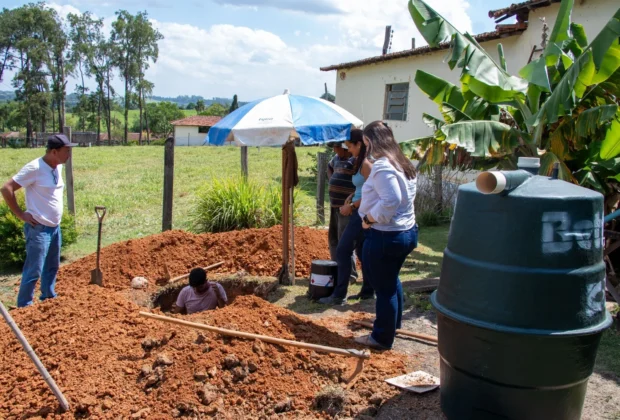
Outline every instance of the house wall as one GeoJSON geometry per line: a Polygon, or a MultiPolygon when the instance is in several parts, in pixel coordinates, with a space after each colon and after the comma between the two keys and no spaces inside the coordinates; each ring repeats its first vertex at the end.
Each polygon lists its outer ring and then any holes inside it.
{"type": "Polygon", "coordinates": [[[206,137],[207,133],[199,133],[198,130],[199,127],[195,126],[175,126],[174,130],[175,146],[202,146],[206,137]]]}
{"type": "MultiPolygon", "coordinates": [[[[386,84],[409,82],[408,112],[407,121],[388,121],[399,142],[432,134],[431,130],[422,121],[422,112],[441,117],[438,108],[417,86],[414,81],[416,69],[420,69],[459,85],[460,68],[456,68],[452,71],[444,60],[450,50],[443,50],[436,52],[393,60],[385,62],[335,71],[336,83],[336,103],[363,120],[364,124],[383,119],[386,84]],[[344,71],[346,76],[343,81],[339,75],[344,71]]],[[[554,4],[548,7],[530,11],[529,28],[520,35],[482,43],[483,48],[498,62],[497,43],[503,45],[509,73],[516,75],[520,69],[526,65],[534,46],[541,44],[542,24],[540,17],[545,17],[551,33],[560,4],[554,4]]],[[[617,0],[584,0],[575,2],[572,17],[573,21],[584,26],[590,43],[620,5],[617,0]]]]}

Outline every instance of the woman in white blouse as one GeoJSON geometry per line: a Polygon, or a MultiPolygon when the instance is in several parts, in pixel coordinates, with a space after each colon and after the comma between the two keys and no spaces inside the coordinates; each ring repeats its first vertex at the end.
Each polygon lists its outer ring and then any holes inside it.
{"type": "Polygon", "coordinates": [[[363,130],[368,151],[374,162],[371,172],[363,187],[361,204],[359,211],[365,231],[365,240],[363,250],[364,271],[376,293],[376,320],[371,334],[356,338],[357,342],[376,349],[385,350],[392,348],[396,332],[401,326],[403,303],[403,295],[399,272],[406,258],[418,244],[418,228],[415,220],[414,203],[416,188],[416,171],[412,162],[403,154],[394,138],[392,130],[382,121],[374,121],[363,130]]]}

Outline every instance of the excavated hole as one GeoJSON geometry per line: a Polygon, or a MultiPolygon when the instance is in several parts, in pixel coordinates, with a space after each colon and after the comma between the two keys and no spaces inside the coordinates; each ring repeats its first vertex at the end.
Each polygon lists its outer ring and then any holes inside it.
{"type": "MultiPolygon", "coordinates": [[[[232,277],[224,277],[209,279],[209,281],[215,281],[222,285],[226,292],[229,304],[233,302],[237,296],[254,295],[266,300],[268,295],[277,285],[277,279],[270,278],[252,277],[241,275],[236,275],[232,277]]],[[[180,292],[187,285],[187,281],[162,287],[156,292],[151,295],[151,306],[154,308],[159,308],[164,312],[169,312],[176,300],[180,292]]]]}

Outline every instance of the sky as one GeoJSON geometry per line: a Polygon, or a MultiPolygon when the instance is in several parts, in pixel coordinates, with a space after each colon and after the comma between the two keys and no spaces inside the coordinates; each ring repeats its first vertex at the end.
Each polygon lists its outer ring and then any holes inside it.
{"type": "MultiPolygon", "coordinates": [[[[336,72],[321,72],[320,67],[381,55],[386,25],[393,25],[392,53],[411,48],[411,38],[416,37],[416,47],[426,44],[415,27],[407,9],[407,0],[128,0],[57,0],[46,3],[63,17],[70,13],[92,12],[96,17],[104,19],[105,30],[109,31],[117,10],[123,9],[133,13],[146,10],[153,24],[165,37],[159,44],[159,59],[146,71],[146,78],[155,84],[154,96],[200,95],[206,98],[239,96],[241,102],[279,94],[288,89],[294,94],[321,96],[326,82],[330,92],[335,93],[336,72]]],[[[428,0],[429,4],[460,30],[476,34],[494,30],[494,21],[488,17],[488,10],[509,6],[515,0],[428,0]]],[[[19,7],[28,1],[0,0],[0,6],[10,8],[19,7]]],[[[12,90],[11,82],[13,75],[8,73],[0,84],[0,90],[12,90]]],[[[114,81],[117,91],[122,92],[123,81],[117,76],[114,81]]],[[[77,82],[74,78],[69,84],[68,91],[72,92],[77,82]]]]}

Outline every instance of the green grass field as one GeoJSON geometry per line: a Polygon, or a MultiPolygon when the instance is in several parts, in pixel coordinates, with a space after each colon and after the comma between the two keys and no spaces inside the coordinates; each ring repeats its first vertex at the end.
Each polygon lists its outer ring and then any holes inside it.
{"type": "MultiPolygon", "coordinates": [[[[104,246],[118,241],[141,237],[160,232],[161,227],[163,192],[163,168],[164,148],[159,146],[116,146],[118,147],[74,148],[73,166],[76,209],[76,224],[80,235],[78,241],[66,249],[63,256],[72,259],[96,251],[97,220],[94,211],[94,205],[107,206],[102,242],[104,246]]],[[[177,147],[175,151],[175,164],[173,225],[174,229],[190,229],[190,214],[197,190],[214,177],[240,176],[240,149],[235,147],[177,147]]],[[[314,225],[316,218],[315,204],[316,190],[316,181],[309,168],[314,164],[311,155],[315,155],[321,148],[298,148],[300,183],[298,195],[298,202],[301,208],[298,225],[314,225]]],[[[281,148],[250,148],[248,157],[250,178],[259,182],[269,184],[279,184],[281,171],[281,148]]],[[[29,161],[41,156],[45,149],[0,149],[0,180],[7,180],[29,161]]]]}

